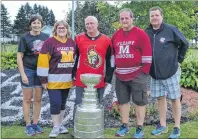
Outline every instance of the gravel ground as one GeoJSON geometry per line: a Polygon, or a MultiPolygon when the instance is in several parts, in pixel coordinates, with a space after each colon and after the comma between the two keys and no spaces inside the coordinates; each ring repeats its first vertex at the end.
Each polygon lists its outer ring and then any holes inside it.
{"type": "MultiPolygon", "coordinates": [[[[2,104],[1,111],[1,122],[3,125],[14,124],[18,123],[19,124],[24,125],[24,123],[22,111],[22,96],[20,82],[20,76],[17,70],[7,70],[1,72],[1,106],[2,104]]],[[[116,101],[117,100],[115,94],[114,87],[115,89],[115,78],[113,78],[112,87],[108,86],[105,92],[104,98],[105,114],[105,127],[117,127],[121,125],[119,117],[113,117],[111,111],[107,110],[107,107],[111,106],[112,102],[116,101]]],[[[50,126],[52,123],[49,108],[49,100],[48,95],[45,91],[42,99],[42,106],[40,119],[40,123],[44,126],[50,126]]],[[[64,123],[67,127],[72,127],[73,112],[74,102],[75,97],[73,89],[70,92],[69,97],[67,101],[66,108],[66,112],[65,116],[64,123]]],[[[147,125],[151,125],[155,124],[159,122],[158,114],[159,113],[155,112],[154,113],[147,115],[145,119],[145,124],[147,125]]],[[[182,103],[182,122],[187,122],[185,121],[191,120],[187,117],[188,111],[188,105],[185,104],[187,103],[182,103]]],[[[169,122],[173,122],[171,105],[169,104],[168,103],[167,121],[169,122]]],[[[135,125],[135,117],[133,116],[134,117],[130,117],[130,125],[135,125]]],[[[157,102],[149,97],[150,103],[149,105],[155,104],[157,102]]]]}

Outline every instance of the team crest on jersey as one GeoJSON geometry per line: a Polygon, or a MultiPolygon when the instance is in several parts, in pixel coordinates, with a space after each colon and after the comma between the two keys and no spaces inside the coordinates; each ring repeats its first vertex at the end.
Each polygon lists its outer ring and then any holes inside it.
{"type": "Polygon", "coordinates": [[[165,38],[163,36],[161,39],[160,37],[160,42],[163,43],[165,42],[165,38]]]}
{"type": "Polygon", "coordinates": [[[100,67],[102,62],[102,58],[97,52],[95,49],[95,45],[92,45],[88,47],[87,50],[87,59],[85,59],[85,64],[93,68],[99,68],[100,67]]]}

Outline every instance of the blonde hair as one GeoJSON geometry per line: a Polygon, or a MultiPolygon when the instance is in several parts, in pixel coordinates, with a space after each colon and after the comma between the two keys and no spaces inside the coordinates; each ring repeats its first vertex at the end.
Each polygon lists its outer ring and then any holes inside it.
{"type": "Polygon", "coordinates": [[[55,23],[52,31],[53,35],[57,36],[57,27],[61,24],[63,24],[67,29],[67,33],[66,37],[69,38],[70,38],[71,34],[69,27],[69,24],[64,20],[60,20],[55,23]]]}

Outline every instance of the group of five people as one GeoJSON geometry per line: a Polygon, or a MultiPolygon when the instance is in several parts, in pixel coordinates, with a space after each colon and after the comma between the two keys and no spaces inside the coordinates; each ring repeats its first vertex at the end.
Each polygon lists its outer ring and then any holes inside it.
{"type": "Polygon", "coordinates": [[[174,26],[163,22],[163,10],[159,7],[152,7],[149,11],[150,21],[150,25],[145,31],[133,25],[134,14],[131,10],[127,8],[120,10],[119,14],[120,24],[123,26],[115,32],[111,38],[101,33],[98,29],[98,22],[97,18],[93,16],[89,16],[85,18],[85,24],[86,32],[78,34],[74,41],[70,37],[69,24],[62,20],[55,23],[53,31],[53,36],[49,38],[47,35],[41,32],[42,20],[41,16],[34,16],[29,23],[31,31],[22,36],[19,43],[17,58],[18,67],[21,75],[21,81],[23,96],[23,111],[26,124],[25,133],[30,136],[43,132],[42,128],[37,124],[40,113],[43,88],[47,89],[50,102],[50,111],[53,123],[53,128],[48,137],[56,137],[61,133],[68,133],[68,131],[62,124],[65,113],[65,106],[70,88],[75,87],[76,96],[73,117],[75,116],[75,112],[76,106],[82,102],[82,98],[85,86],[80,80],[80,74],[87,73],[101,74],[102,76],[100,83],[96,85],[99,101],[102,105],[104,91],[107,84],[111,82],[113,74],[115,73],[116,79],[116,93],[119,104],[122,123],[120,129],[116,132],[115,136],[123,136],[129,132],[128,124],[129,120],[130,103],[131,97],[135,107],[136,119],[137,128],[133,138],[143,138],[144,134],[143,130],[143,126],[148,98],[148,92],[150,89],[152,97],[157,98],[160,123],[152,133],[154,135],[158,135],[162,133],[166,133],[168,129],[166,123],[166,113],[167,107],[166,100],[166,96],[171,100],[173,109],[173,115],[175,123],[173,131],[169,138],[176,138],[180,136],[180,125],[181,109],[179,80],[181,71],[179,65],[183,60],[188,47],[188,43],[184,35],[174,26]],[[30,106],[33,93],[34,95],[33,122],[31,125],[30,114],[30,106]]]}

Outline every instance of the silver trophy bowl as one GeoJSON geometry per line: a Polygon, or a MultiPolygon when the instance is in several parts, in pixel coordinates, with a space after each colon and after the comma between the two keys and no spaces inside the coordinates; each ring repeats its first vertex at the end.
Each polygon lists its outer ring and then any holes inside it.
{"type": "Polygon", "coordinates": [[[81,74],[80,77],[81,81],[88,87],[84,88],[84,92],[81,104],[77,105],[76,112],[74,119],[74,138],[104,138],[104,109],[102,105],[100,103],[99,105],[97,94],[97,89],[93,87],[96,85],[100,82],[102,76],[98,74],[81,74]]]}
{"type": "Polygon", "coordinates": [[[95,86],[93,85],[97,85],[100,81],[102,76],[98,74],[81,74],[80,77],[81,81],[87,86],[87,88],[91,87],[91,88],[95,86]]]}

